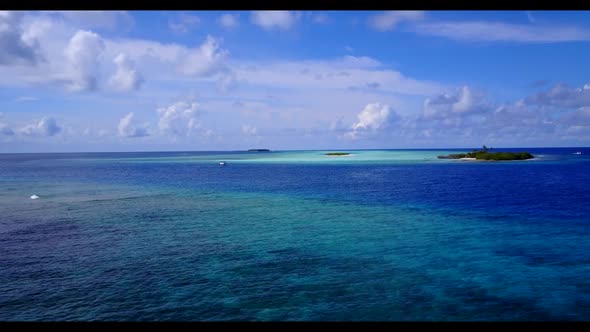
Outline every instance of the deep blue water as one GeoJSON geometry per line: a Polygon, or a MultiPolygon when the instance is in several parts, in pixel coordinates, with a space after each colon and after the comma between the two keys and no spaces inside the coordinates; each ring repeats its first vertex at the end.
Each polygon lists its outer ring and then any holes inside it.
{"type": "Polygon", "coordinates": [[[436,320],[588,320],[590,316],[590,148],[555,148],[551,149],[526,149],[539,158],[514,162],[481,162],[438,160],[435,156],[452,150],[356,151],[350,159],[322,159],[324,154],[312,151],[258,153],[232,152],[90,153],[62,154],[0,154],[0,320],[436,320]],[[37,200],[28,199],[33,193],[42,197],[37,200]],[[220,160],[228,161],[228,166],[218,166],[220,160]]]}

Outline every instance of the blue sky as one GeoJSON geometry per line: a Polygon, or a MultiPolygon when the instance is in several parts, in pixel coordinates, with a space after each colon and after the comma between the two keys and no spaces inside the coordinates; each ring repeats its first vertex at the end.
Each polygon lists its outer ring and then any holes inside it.
{"type": "Polygon", "coordinates": [[[475,147],[485,144],[497,147],[589,146],[590,138],[590,11],[285,11],[208,11],[58,12],[0,12],[0,152],[238,150],[259,147],[279,150],[298,149],[410,148],[475,147]]]}

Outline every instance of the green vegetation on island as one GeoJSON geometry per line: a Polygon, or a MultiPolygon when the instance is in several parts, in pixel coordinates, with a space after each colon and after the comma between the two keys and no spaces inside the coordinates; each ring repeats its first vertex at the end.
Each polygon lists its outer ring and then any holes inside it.
{"type": "Polygon", "coordinates": [[[268,149],[249,149],[248,152],[270,152],[270,150],[268,149]]]}
{"type": "Polygon", "coordinates": [[[328,152],[330,153],[326,153],[325,155],[330,156],[345,156],[350,155],[350,153],[340,152],[328,152]]]}
{"type": "Polygon", "coordinates": [[[503,161],[512,160],[525,160],[534,158],[534,156],[528,152],[491,152],[492,148],[488,148],[484,145],[482,151],[474,150],[471,152],[466,153],[452,154],[445,156],[438,156],[439,159],[452,159],[473,158],[477,160],[503,161]]]}

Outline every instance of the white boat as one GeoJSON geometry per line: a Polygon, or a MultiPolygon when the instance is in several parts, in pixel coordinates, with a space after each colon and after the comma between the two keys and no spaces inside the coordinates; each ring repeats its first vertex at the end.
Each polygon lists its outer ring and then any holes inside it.
{"type": "Polygon", "coordinates": [[[225,166],[226,164],[226,162],[222,161],[223,162],[219,162],[220,167],[221,166],[225,166]]]}
{"type": "Polygon", "coordinates": [[[581,152],[574,152],[573,154],[577,155],[581,155],[583,153],[581,152]]]}
{"type": "Polygon", "coordinates": [[[30,199],[38,199],[39,197],[40,196],[33,194],[35,195],[30,196],[30,199]]]}

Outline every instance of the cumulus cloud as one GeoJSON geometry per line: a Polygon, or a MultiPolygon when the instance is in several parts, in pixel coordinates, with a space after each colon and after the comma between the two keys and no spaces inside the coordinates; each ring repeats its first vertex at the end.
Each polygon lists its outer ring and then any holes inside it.
{"type": "Polygon", "coordinates": [[[140,137],[149,136],[149,133],[146,127],[136,125],[133,120],[134,116],[134,112],[130,112],[124,117],[119,121],[118,132],[119,136],[132,138],[133,137],[140,137]]]}
{"type": "Polygon", "coordinates": [[[451,105],[451,110],[454,112],[462,113],[471,111],[475,110],[478,105],[479,100],[474,96],[471,90],[468,86],[464,86],[461,91],[458,97],[458,100],[451,105]]]}
{"type": "Polygon", "coordinates": [[[497,103],[489,100],[481,93],[475,91],[469,87],[463,87],[454,93],[448,94],[442,94],[425,99],[423,112],[416,116],[408,116],[404,118],[400,127],[406,137],[436,145],[439,140],[443,140],[449,144],[464,144],[464,142],[487,142],[493,144],[514,144],[515,140],[525,141],[549,136],[565,130],[565,124],[555,120],[555,114],[539,107],[534,107],[523,100],[505,103],[497,103]]]}
{"type": "Polygon", "coordinates": [[[180,71],[184,74],[199,77],[205,77],[213,75],[221,71],[227,70],[224,62],[229,54],[228,51],[220,48],[219,41],[211,36],[207,36],[206,40],[199,47],[190,50],[188,55],[185,59],[180,68],[180,71]]]}
{"type": "Polygon", "coordinates": [[[188,102],[180,101],[169,106],[157,109],[160,119],[159,117],[158,127],[161,133],[176,136],[187,136],[197,129],[201,128],[198,118],[199,113],[198,111],[199,105],[195,102],[188,102]]]}
{"type": "Polygon", "coordinates": [[[401,22],[406,21],[414,21],[422,19],[424,16],[424,11],[387,11],[370,17],[369,18],[369,26],[379,31],[388,31],[393,29],[397,25],[401,22]]]}
{"type": "Polygon", "coordinates": [[[135,67],[134,62],[130,60],[126,54],[121,53],[113,60],[117,68],[116,71],[110,80],[110,84],[116,89],[122,91],[138,90],[144,81],[142,76],[135,67]]]}
{"type": "Polygon", "coordinates": [[[182,13],[175,19],[169,21],[169,27],[173,32],[183,34],[189,33],[188,32],[198,26],[201,20],[198,16],[182,13]]]}
{"type": "Polygon", "coordinates": [[[98,83],[98,76],[99,58],[105,49],[105,44],[102,38],[97,34],[91,31],[79,30],[70,40],[64,52],[68,66],[68,71],[67,75],[69,79],[68,89],[72,91],[91,91],[97,89],[98,83]]]}
{"type": "Polygon", "coordinates": [[[222,27],[227,29],[231,29],[235,28],[239,26],[239,14],[224,14],[219,17],[218,22],[222,27]]]}
{"type": "Polygon", "coordinates": [[[393,111],[391,111],[389,105],[377,103],[371,103],[366,105],[364,109],[357,116],[358,120],[351,127],[351,129],[345,136],[354,140],[364,133],[376,133],[380,130],[387,128],[391,122],[393,122],[400,117],[393,111]]]}
{"type": "Polygon", "coordinates": [[[358,115],[358,122],[354,123],[352,127],[353,130],[360,130],[379,129],[386,124],[390,116],[390,110],[388,105],[383,105],[379,103],[368,104],[358,115]]]}
{"type": "Polygon", "coordinates": [[[33,38],[28,38],[22,27],[22,20],[23,14],[20,12],[4,11],[0,11],[0,65],[25,64],[36,64],[42,58],[37,40],[33,38]]]}
{"type": "MultiPolygon", "coordinates": [[[[33,41],[37,41],[46,61],[38,62],[36,66],[2,66],[2,58],[12,54],[4,39],[0,38],[0,63],[3,75],[0,75],[0,86],[60,86],[71,92],[96,91],[104,86],[123,91],[141,88],[142,78],[149,77],[154,81],[171,81],[182,83],[195,79],[207,81],[211,78],[218,80],[219,90],[228,91],[235,85],[235,74],[231,75],[231,69],[227,62],[229,52],[221,46],[221,40],[209,36],[193,47],[188,47],[175,43],[162,43],[150,40],[120,38],[108,38],[95,31],[79,29],[72,24],[72,20],[64,19],[63,13],[24,13],[22,41],[33,45],[33,41]],[[125,55],[114,61],[115,65],[109,63],[121,53],[125,55]],[[189,76],[188,80],[178,74],[189,76]]],[[[15,30],[12,20],[10,24],[0,24],[0,36],[7,33],[6,27],[15,30]]],[[[8,19],[14,16],[9,12],[8,19]]],[[[0,15],[0,22],[5,17],[0,15]]]]}
{"type": "Polygon", "coordinates": [[[263,28],[268,30],[275,29],[279,29],[286,30],[292,27],[299,18],[300,14],[289,11],[271,10],[266,11],[253,11],[251,15],[251,22],[263,28]]]}
{"type": "Polygon", "coordinates": [[[422,114],[405,119],[403,127],[405,134],[416,139],[426,139],[434,143],[438,139],[445,137],[459,141],[464,141],[478,135],[483,137],[500,129],[505,130],[512,127],[509,118],[516,120],[515,114],[519,113],[512,107],[506,106],[507,113],[494,114],[494,110],[497,106],[492,102],[486,99],[484,94],[475,90],[468,86],[464,86],[452,92],[441,94],[424,99],[422,114]],[[495,123],[503,123],[496,128],[495,123]]]}
{"type": "Polygon", "coordinates": [[[570,108],[576,108],[590,106],[590,85],[586,84],[580,88],[573,88],[565,84],[558,84],[547,91],[539,93],[535,95],[525,98],[525,103],[532,104],[570,108]]]}
{"type": "Polygon", "coordinates": [[[58,134],[63,131],[63,127],[59,125],[55,119],[51,117],[43,117],[42,119],[34,122],[20,129],[20,134],[27,136],[54,136],[58,134]]]}
{"type": "Polygon", "coordinates": [[[468,86],[464,86],[453,95],[445,93],[432,98],[426,98],[424,104],[423,114],[425,118],[448,118],[452,116],[452,113],[473,113],[485,110],[490,107],[489,103],[484,99],[482,94],[476,93],[468,86]]]}

